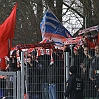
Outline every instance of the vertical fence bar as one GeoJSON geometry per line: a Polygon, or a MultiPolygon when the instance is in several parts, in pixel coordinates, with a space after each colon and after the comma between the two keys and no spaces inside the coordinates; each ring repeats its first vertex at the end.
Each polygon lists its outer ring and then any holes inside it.
{"type": "Polygon", "coordinates": [[[21,99],[21,94],[20,89],[21,91],[21,87],[20,84],[21,86],[20,79],[21,81],[20,76],[20,71],[17,71],[17,99],[21,99]]]}
{"type": "Polygon", "coordinates": [[[21,99],[24,99],[24,52],[21,52],[21,99]]]}
{"type": "Polygon", "coordinates": [[[28,98],[27,94],[28,96],[27,87],[27,61],[28,51],[26,55],[26,60],[24,61],[26,61],[25,65],[26,63],[25,70],[26,70],[25,73],[25,79],[26,77],[25,82],[25,87],[26,95],[28,98]]]}
{"type": "Polygon", "coordinates": [[[12,99],[16,99],[16,75],[13,75],[14,78],[13,83],[13,94],[14,98],[12,99]]]}
{"type": "MultiPolygon", "coordinates": [[[[64,52],[64,93],[66,89],[66,81],[68,80],[69,74],[69,52],[64,52]]],[[[69,98],[66,98],[64,95],[64,99],[67,99],[69,98]]]]}

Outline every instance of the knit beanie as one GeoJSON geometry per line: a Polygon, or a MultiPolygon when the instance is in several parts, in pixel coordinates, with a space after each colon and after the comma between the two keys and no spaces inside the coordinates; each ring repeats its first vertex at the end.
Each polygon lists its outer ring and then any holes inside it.
{"type": "Polygon", "coordinates": [[[75,66],[71,66],[69,69],[69,70],[71,73],[75,73],[76,75],[77,71],[77,67],[75,66]]]}

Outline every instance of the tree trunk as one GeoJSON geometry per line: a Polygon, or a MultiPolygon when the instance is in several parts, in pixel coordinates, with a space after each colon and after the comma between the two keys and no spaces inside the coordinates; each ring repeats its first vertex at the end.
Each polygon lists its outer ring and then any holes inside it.
{"type": "Polygon", "coordinates": [[[42,40],[41,36],[40,27],[40,23],[42,19],[43,15],[43,9],[42,4],[42,0],[38,0],[37,2],[36,0],[37,6],[37,23],[36,32],[37,38],[37,42],[40,42],[42,40]]]}
{"type": "Polygon", "coordinates": [[[62,10],[63,0],[56,0],[56,15],[60,22],[62,22],[62,10]]]}
{"type": "Polygon", "coordinates": [[[93,9],[94,7],[93,12],[93,25],[97,25],[98,24],[99,26],[99,0],[93,0],[93,9]]]}

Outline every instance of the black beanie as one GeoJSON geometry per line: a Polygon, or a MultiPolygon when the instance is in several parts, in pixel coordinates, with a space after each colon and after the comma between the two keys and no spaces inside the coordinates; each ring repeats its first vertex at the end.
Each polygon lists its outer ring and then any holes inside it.
{"type": "Polygon", "coordinates": [[[75,66],[71,66],[69,69],[69,70],[71,73],[75,73],[76,75],[77,71],[77,67],[75,66]]]}

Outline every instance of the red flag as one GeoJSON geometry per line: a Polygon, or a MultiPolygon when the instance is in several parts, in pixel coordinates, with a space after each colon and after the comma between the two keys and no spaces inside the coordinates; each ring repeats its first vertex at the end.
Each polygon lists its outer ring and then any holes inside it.
{"type": "Polygon", "coordinates": [[[6,65],[5,58],[0,58],[0,68],[1,70],[5,70],[6,69],[6,65]]]}
{"type": "MultiPolygon", "coordinates": [[[[14,37],[14,33],[16,22],[16,14],[17,4],[16,4],[13,9],[11,13],[7,19],[0,25],[0,58],[1,58],[7,55],[8,53],[8,40],[15,38],[14,37]]],[[[11,43],[13,42],[10,42],[11,46],[10,44],[10,48],[12,45],[11,43]]]]}

